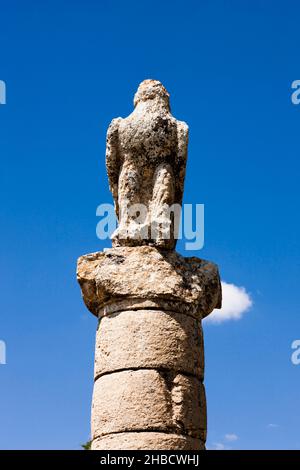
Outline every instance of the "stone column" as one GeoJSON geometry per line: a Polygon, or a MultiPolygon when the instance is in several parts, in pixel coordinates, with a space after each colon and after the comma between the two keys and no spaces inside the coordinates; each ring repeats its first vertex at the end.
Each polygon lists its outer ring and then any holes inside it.
{"type": "Polygon", "coordinates": [[[121,449],[164,450],[197,450],[205,448],[206,432],[206,402],[203,382],[204,372],[204,355],[201,319],[220,305],[220,286],[217,265],[195,258],[185,258],[172,251],[165,251],[149,246],[135,247],[119,247],[80,257],[78,264],[78,278],[86,305],[99,319],[96,341],[95,366],[95,380],[92,411],[92,449],[103,450],[121,449]]]}
{"type": "Polygon", "coordinates": [[[193,450],[204,449],[206,437],[206,402],[203,382],[204,372],[204,356],[201,320],[215,308],[221,308],[221,289],[217,265],[197,258],[185,258],[175,252],[178,222],[176,215],[181,207],[187,156],[188,126],[171,115],[168,92],[159,81],[145,80],[139,87],[134,99],[135,110],[125,119],[117,118],[112,121],[107,132],[106,167],[119,225],[112,237],[113,248],[79,258],[77,274],[84,300],[88,308],[99,320],[96,342],[95,373],[92,413],[92,449],[193,450]]]}

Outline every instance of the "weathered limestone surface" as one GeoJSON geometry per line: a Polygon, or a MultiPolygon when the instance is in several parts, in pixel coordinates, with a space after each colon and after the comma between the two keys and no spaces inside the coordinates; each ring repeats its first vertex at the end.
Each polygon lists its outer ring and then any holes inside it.
{"type": "Polygon", "coordinates": [[[92,450],[205,450],[205,444],[199,439],[192,438],[188,436],[179,435],[170,433],[158,432],[128,432],[113,434],[94,439],[92,445],[92,450]]]}
{"type": "Polygon", "coordinates": [[[128,370],[102,376],[95,381],[94,391],[92,421],[92,437],[96,438],[104,435],[129,431],[165,431],[200,438],[205,442],[206,430],[206,405],[203,385],[197,378],[173,373],[165,373],[152,369],[142,369],[134,371],[128,370]]]}
{"type": "Polygon", "coordinates": [[[112,121],[107,134],[106,166],[119,224],[113,236],[113,248],[80,257],[78,261],[77,276],[86,306],[99,320],[96,339],[95,372],[92,412],[92,449],[107,450],[196,450],[205,449],[206,431],[206,400],[203,382],[204,370],[204,350],[201,320],[216,308],[221,308],[221,289],[218,269],[215,264],[195,257],[183,257],[174,251],[176,240],[175,219],[169,210],[172,204],[181,205],[187,154],[188,126],[170,114],[169,95],[161,83],[154,80],[146,80],[140,86],[135,96],[133,113],[125,119],[118,118],[112,121]],[[137,204],[139,209],[129,210],[137,204]]]}
{"type": "Polygon", "coordinates": [[[148,307],[153,306],[188,314],[200,319],[206,316],[215,308],[219,308],[221,304],[221,291],[218,270],[216,264],[194,257],[186,258],[173,251],[163,251],[151,246],[142,246],[138,247],[119,247],[83,256],[78,261],[77,274],[85,303],[91,312],[98,316],[104,315],[127,309],[148,307]]]}
{"type": "Polygon", "coordinates": [[[78,277],[85,303],[91,311],[99,316],[99,322],[96,339],[95,366],[95,381],[92,414],[92,427],[93,449],[121,447],[136,448],[140,445],[155,449],[163,448],[172,449],[203,448],[206,438],[206,404],[204,388],[202,382],[204,374],[204,352],[201,319],[220,304],[220,284],[217,266],[197,258],[185,258],[174,252],[162,251],[155,247],[142,246],[138,247],[120,247],[81,257],[78,263],[78,277]],[[136,435],[148,432],[152,436],[143,438],[137,444],[136,435]],[[130,432],[135,433],[135,437],[128,437],[130,432]],[[167,434],[179,436],[167,438],[167,434]],[[119,444],[116,436],[121,436],[119,444]]]}
{"type": "Polygon", "coordinates": [[[126,119],[117,118],[112,121],[107,132],[106,163],[110,186],[114,199],[116,211],[119,221],[119,226],[113,237],[113,246],[128,245],[134,246],[152,243],[159,247],[173,249],[176,242],[171,221],[167,209],[174,204],[181,204],[182,199],[187,155],[188,135],[188,126],[184,122],[176,120],[170,113],[169,94],[160,82],[155,80],[145,80],[139,87],[134,99],[135,109],[126,119]],[[152,237],[151,224],[159,221],[171,226],[170,231],[171,236],[167,239],[162,239],[160,231],[152,237]],[[136,204],[143,204],[146,210],[145,216],[140,217],[137,224],[134,212],[128,214],[128,207],[136,204]]]}
{"type": "Polygon", "coordinates": [[[203,379],[204,369],[203,338],[201,323],[190,316],[170,311],[156,310],[131,310],[113,313],[100,319],[96,341],[95,364],[95,377],[114,371],[128,369],[151,368],[161,370],[177,371],[203,379]]]}

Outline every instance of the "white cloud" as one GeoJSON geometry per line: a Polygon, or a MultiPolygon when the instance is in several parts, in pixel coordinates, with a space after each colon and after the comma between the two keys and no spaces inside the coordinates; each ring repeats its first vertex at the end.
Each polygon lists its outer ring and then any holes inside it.
{"type": "Polygon", "coordinates": [[[225,450],[231,450],[232,448],[228,446],[221,442],[214,442],[211,447],[209,446],[207,446],[207,449],[210,450],[216,450],[220,451],[225,450]]]}
{"type": "Polygon", "coordinates": [[[213,450],[225,450],[226,447],[225,446],[223,443],[213,443],[213,450]]]}
{"type": "Polygon", "coordinates": [[[225,440],[229,442],[233,442],[237,440],[238,440],[238,436],[237,435],[232,433],[233,434],[225,434],[224,439],[225,437],[225,440]]]}
{"type": "Polygon", "coordinates": [[[267,427],[270,428],[274,429],[279,427],[279,425],[278,424],[270,423],[270,425],[269,423],[267,427]]]}
{"type": "Polygon", "coordinates": [[[207,446],[207,449],[214,450],[231,450],[232,448],[227,445],[227,443],[236,441],[239,439],[238,435],[237,435],[233,433],[228,433],[224,435],[224,439],[221,440],[224,442],[213,442],[211,446],[207,446]],[[225,443],[226,441],[226,445],[225,443]]]}
{"type": "Polygon", "coordinates": [[[236,320],[240,319],[247,310],[251,307],[253,303],[251,297],[246,291],[244,287],[240,287],[233,284],[225,283],[227,282],[222,281],[222,309],[215,309],[205,320],[206,322],[215,323],[220,323],[229,320],[236,320]]]}

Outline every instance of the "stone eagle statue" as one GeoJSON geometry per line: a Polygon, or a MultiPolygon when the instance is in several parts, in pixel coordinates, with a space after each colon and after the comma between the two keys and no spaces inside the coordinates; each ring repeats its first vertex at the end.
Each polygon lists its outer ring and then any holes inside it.
{"type": "Polygon", "coordinates": [[[187,157],[188,135],[188,128],[187,124],[174,118],[170,111],[169,94],[162,84],[156,80],[151,79],[142,81],[134,97],[134,111],[126,118],[116,118],[112,120],[107,132],[106,155],[106,165],[110,188],[114,199],[116,215],[120,224],[112,236],[113,246],[128,246],[151,245],[166,249],[174,249],[176,242],[176,233],[174,222],[180,210],[182,201],[187,157]]]}

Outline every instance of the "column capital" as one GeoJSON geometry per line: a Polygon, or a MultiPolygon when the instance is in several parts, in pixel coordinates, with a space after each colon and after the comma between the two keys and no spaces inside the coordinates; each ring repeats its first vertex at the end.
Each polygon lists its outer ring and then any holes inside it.
{"type": "Polygon", "coordinates": [[[218,268],[214,263],[195,257],[184,257],[174,251],[162,250],[152,246],[140,246],[138,247],[118,247],[82,256],[78,259],[77,272],[77,278],[81,288],[84,301],[88,309],[98,317],[106,316],[117,311],[145,309],[162,309],[186,314],[198,319],[204,318],[215,308],[221,308],[221,288],[218,268]]]}

